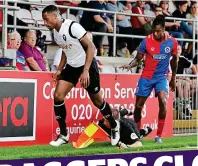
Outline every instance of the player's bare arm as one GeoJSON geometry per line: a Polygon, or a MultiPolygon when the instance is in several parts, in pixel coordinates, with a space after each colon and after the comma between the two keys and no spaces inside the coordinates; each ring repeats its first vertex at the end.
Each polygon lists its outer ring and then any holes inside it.
{"type": "Polygon", "coordinates": [[[81,42],[86,49],[87,47],[86,55],[86,59],[83,72],[80,77],[79,80],[81,84],[82,87],[86,88],[88,87],[90,82],[89,77],[89,69],[93,60],[94,54],[96,50],[96,49],[92,41],[90,40],[88,35],[86,34],[81,40],[81,42]]]}
{"type": "Polygon", "coordinates": [[[174,91],[176,87],[176,75],[178,66],[178,62],[179,56],[178,54],[174,54],[173,56],[172,54],[172,59],[170,63],[171,64],[172,74],[171,80],[169,84],[170,87],[172,91],[174,91]]]}
{"type": "Polygon", "coordinates": [[[63,70],[64,67],[67,62],[67,59],[65,54],[62,50],[62,54],[60,63],[58,67],[57,71],[53,76],[54,81],[58,79],[59,75],[60,75],[62,70],[63,70]]]}
{"type": "Polygon", "coordinates": [[[138,64],[139,66],[139,64],[142,60],[144,56],[144,53],[138,52],[137,56],[134,58],[136,59],[134,59],[129,63],[130,67],[131,68],[136,67],[138,64]]]}
{"type": "Polygon", "coordinates": [[[58,67],[58,71],[62,71],[67,62],[67,59],[65,54],[63,50],[62,53],[62,54],[60,63],[58,67]]]}
{"type": "Polygon", "coordinates": [[[134,67],[138,66],[138,65],[142,60],[144,56],[144,54],[140,52],[139,51],[137,55],[129,64],[121,66],[120,67],[120,68],[129,70],[134,67]]]}

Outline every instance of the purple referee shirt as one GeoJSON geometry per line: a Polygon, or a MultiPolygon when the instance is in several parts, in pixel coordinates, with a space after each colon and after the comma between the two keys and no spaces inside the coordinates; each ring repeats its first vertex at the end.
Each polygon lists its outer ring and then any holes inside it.
{"type": "MultiPolygon", "coordinates": [[[[43,57],[39,50],[38,50],[35,48],[30,46],[23,42],[22,44],[21,42],[21,45],[19,49],[20,52],[24,55],[25,59],[30,58],[28,57],[33,57],[33,58],[37,63],[41,69],[42,71],[46,71],[46,67],[43,61],[43,57]]],[[[30,67],[32,66],[28,66],[32,69],[30,70],[34,70],[30,67]]]]}

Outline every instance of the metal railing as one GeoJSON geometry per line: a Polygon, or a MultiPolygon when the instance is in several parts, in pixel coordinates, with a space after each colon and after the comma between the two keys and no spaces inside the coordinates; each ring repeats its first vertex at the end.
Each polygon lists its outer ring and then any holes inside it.
{"type": "MultiPolygon", "coordinates": [[[[152,16],[130,13],[116,12],[104,10],[99,10],[87,8],[77,7],[66,6],[60,5],[55,5],[59,8],[67,9],[67,16],[69,16],[71,8],[73,10],[80,10],[92,12],[99,12],[103,13],[112,14],[114,15],[113,23],[113,27],[114,27],[116,27],[117,23],[116,15],[137,16],[139,16],[151,18],[156,18],[152,16]]],[[[145,36],[131,35],[121,34],[117,34],[116,32],[116,28],[114,28],[114,29],[113,33],[107,33],[91,32],[95,35],[108,36],[112,36],[113,38],[113,55],[116,56],[116,39],[117,37],[136,38],[145,38],[145,36]]],[[[195,54],[195,46],[196,42],[195,35],[195,24],[198,23],[198,20],[192,19],[185,19],[169,17],[166,17],[167,20],[189,21],[193,22],[193,39],[176,39],[179,41],[184,41],[193,42],[193,54],[195,54]]],[[[17,29],[31,29],[40,30],[44,30],[48,31],[48,29],[46,28],[34,27],[16,26],[16,13],[14,13],[14,25],[7,25],[3,28],[3,31],[5,27],[17,29]]],[[[16,8],[17,4],[25,4],[41,6],[46,6],[50,4],[43,4],[31,2],[18,2],[10,0],[5,0],[3,5],[7,5],[7,2],[13,2],[16,8]]],[[[5,11],[4,19],[6,20],[7,15],[6,9],[5,11]]],[[[4,38],[5,42],[7,42],[7,39],[4,38]]],[[[7,7],[7,8],[12,9],[8,7],[7,7]]],[[[7,22],[5,23],[7,24],[7,22]]]]}
{"type": "Polygon", "coordinates": [[[14,66],[15,68],[16,64],[16,51],[14,50],[10,50],[9,55],[7,52],[7,10],[10,9],[16,11],[14,10],[19,10],[20,8],[18,7],[8,6],[6,1],[5,0],[4,5],[0,5],[0,9],[3,9],[3,25],[0,26],[1,28],[2,26],[2,57],[5,57],[10,59],[12,64],[12,66],[14,66]]]}
{"type": "Polygon", "coordinates": [[[177,75],[177,81],[175,97],[174,104],[174,134],[177,135],[195,135],[197,134],[198,124],[198,76],[196,75],[177,75]]]}

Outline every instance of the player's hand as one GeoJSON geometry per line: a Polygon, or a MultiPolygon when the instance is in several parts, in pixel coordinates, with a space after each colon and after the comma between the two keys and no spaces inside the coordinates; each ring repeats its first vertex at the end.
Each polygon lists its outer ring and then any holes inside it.
{"type": "Polygon", "coordinates": [[[117,145],[118,145],[119,149],[128,148],[126,144],[125,144],[120,141],[119,141],[117,145]]]}
{"type": "Polygon", "coordinates": [[[175,91],[176,87],[176,79],[174,78],[172,78],[169,84],[169,86],[171,90],[171,91],[175,91]]]}
{"type": "Polygon", "coordinates": [[[118,68],[121,68],[122,70],[126,69],[128,72],[131,68],[131,67],[128,63],[127,65],[123,65],[118,68]]]}
{"type": "Polygon", "coordinates": [[[88,87],[90,83],[89,72],[86,70],[84,70],[79,79],[80,84],[83,88],[87,88],[88,87]]]}
{"type": "Polygon", "coordinates": [[[53,73],[53,80],[56,81],[59,79],[61,73],[62,72],[58,70],[57,72],[53,73]]]}

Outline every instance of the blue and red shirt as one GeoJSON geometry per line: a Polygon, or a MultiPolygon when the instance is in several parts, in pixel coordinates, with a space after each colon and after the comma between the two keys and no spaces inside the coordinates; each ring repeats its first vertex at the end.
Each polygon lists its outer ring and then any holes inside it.
{"type": "MultiPolygon", "coordinates": [[[[26,67],[28,66],[24,57],[22,53],[17,50],[16,54],[17,52],[16,59],[16,67],[18,70],[22,70],[26,71],[26,67]]],[[[4,66],[9,66],[9,59],[7,58],[0,58],[0,63],[4,66]]]]}
{"type": "Polygon", "coordinates": [[[150,79],[153,78],[157,78],[166,76],[168,73],[170,59],[171,55],[176,55],[178,43],[177,43],[176,39],[168,35],[165,36],[165,40],[164,40],[160,42],[155,40],[153,36],[153,34],[150,35],[148,35],[141,43],[138,52],[145,54],[145,65],[141,77],[150,79]]]}

